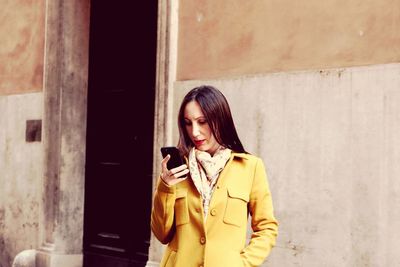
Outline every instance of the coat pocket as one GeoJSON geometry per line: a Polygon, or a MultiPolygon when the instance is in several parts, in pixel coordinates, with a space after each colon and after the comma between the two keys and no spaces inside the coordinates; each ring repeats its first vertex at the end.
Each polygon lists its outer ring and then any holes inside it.
{"type": "Polygon", "coordinates": [[[248,215],[248,210],[247,205],[249,201],[249,197],[248,193],[244,192],[239,188],[232,187],[227,189],[227,200],[225,212],[223,221],[228,224],[234,225],[240,227],[246,227],[247,223],[248,215]]]}
{"type": "Polygon", "coordinates": [[[176,226],[187,224],[189,221],[188,203],[187,198],[187,190],[177,190],[176,195],[174,210],[175,214],[175,218],[176,226]]]}

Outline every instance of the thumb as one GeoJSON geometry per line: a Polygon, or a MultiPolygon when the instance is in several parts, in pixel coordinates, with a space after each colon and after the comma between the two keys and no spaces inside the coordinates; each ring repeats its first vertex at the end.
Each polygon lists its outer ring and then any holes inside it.
{"type": "Polygon", "coordinates": [[[167,163],[169,160],[171,156],[169,154],[164,158],[163,159],[161,162],[162,167],[163,169],[167,169],[167,163]]]}

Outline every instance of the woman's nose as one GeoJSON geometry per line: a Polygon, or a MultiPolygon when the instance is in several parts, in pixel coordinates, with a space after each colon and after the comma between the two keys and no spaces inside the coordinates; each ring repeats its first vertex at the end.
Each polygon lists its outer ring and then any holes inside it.
{"type": "Polygon", "coordinates": [[[192,136],[195,137],[199,136],[200,134],[200,130],[198,125],[194,123],[192,129],[192,136]]]}

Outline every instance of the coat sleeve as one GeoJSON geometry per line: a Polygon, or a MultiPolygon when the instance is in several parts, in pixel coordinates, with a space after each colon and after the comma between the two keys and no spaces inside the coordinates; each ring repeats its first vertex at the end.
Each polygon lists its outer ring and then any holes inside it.
{"type": "Polygon", "coordinates": [[[169,243],[172,239],[175,232],[174,219],[174,207],[176,195],[176,185],[170,186],[166,184],[159,178],[154,196],[153,205],[151,215],[151,227],[152,231],[156,237],[161,243],[165,244],[169,243]]]}
{"type": "Polygon", "coordinates": [[[249,244],[242,252],[242,256],[245,267],[260,266],[269,254],[275,243],[278,231],[278,223],[273,214],[273,205],[264,165],[261,159],[257,159],[251,191],[249,205],[249,210],[251,217],[251,225],[253,232],[249,244]]]}

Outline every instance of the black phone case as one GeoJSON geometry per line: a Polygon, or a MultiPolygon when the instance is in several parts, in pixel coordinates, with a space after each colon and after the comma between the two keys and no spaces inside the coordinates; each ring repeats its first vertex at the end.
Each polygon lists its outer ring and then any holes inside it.
{"type": "Polygon", "coordinates": [[[184,164],[184,162],[182,158],[178,149],[179,148],[173,147],[163,147],[162,146],[161,151],[163,158],[164,158],[169,154],[171,157],[167,163],[167,166],[168,170],[175,168],[183,164],[184,164]]]}

